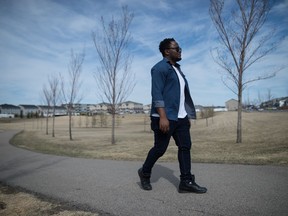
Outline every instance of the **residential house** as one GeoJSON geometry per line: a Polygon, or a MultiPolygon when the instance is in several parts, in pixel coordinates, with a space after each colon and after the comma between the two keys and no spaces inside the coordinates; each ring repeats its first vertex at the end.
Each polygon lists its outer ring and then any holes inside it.
{"type": "Polygon", "coordinates": [[[103,102],[95,105],[93,106],[95,107],[90,106],[90,108],[92,112],[92,113],[96,114],[94,113],[106,113],[110,112],[111,108],[111,105],[108,103],[103,102]]]}
{"type": "Polygon", "coordinates": [[[84,114],[90,113],[90,107],[93,105],[89,104],[74,104],[73,107],[74,107],[74,111],[75,113],[84,114]]]}
{"type": "Polygon", "coordinates": [[[149,105],[144,105],[143,108],[143,112],[146,114],[150,114],[151,110],[151,104],[147,104],[149,105]]]}
{"type": "Polygon", "coordinates": [[[119,110],[120,112],[129,113],[142,113],[143,111],[143,104],[141,103],[139,103],[131,101],[127,101],[125,102],[124,102],[120,104],[119,105],[119,110]]]}
{"type": "Polygon", "coordinates": [[[39,115],[40,111],[39,113],[39,107],[35,105],[22,105],[24,104],[20,105],[19,106],[21,110],[21,112],[20,116],[38,115],[39,115]]]}
{"type": "Polygon", "coordinates": [[[279,98],[275,98],[271,100],[264,102],[260,104],[260,107],[266,109],[287,109],[288,103],[288,97],[283,97],[279,98]]]}
{"type": "Polygon", "coordinates": [[[279,107],[280,109],[285,108],[287,109],[288,107],[288,97],[284,97],[286,98],[281,98],[279,101],[279,107]]]}
{"type": "Polygon", "coordinates": [[[238,109],[238,101],[234,99],[231,99],[227,101],[226,100],[225,105],[228,111],[237,111],[238,109]]]}
{"type": "Polygon", "coordinates": [[[21,110],[19,106],[17,106],[9,104],[3,104],[1,105],[0,106],[0,114],[7,114],[16,116],[20,116],[21,112],[21,110]]]}
{"type": "MultiPolygon", "coordinates": [[[[38,108],[39,106],[39,111],[41,116],[52,116],[53,114],[53,107],[50,106],[50,107],[46,105],[39,105],[38,108]],[[49,114],[48,112],[49,109],[49,114]]],[[[67,109],[63,106],[55,106],[55,116],[62,116],[67,115],[67,109]]]]}

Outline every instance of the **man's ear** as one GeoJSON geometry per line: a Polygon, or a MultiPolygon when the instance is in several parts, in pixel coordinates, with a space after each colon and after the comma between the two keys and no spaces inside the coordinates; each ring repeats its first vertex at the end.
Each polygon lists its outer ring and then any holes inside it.
{"type": "Polygon", "coordinates": [[[170,49],[165,49],[164,52],[165,56],[169,56],[170,51],[168,50],[170,49]]]}

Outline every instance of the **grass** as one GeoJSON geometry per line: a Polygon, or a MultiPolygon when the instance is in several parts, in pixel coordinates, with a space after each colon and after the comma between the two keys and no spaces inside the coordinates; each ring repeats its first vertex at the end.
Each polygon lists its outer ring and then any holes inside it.
{"type": "MultiPolygon", "coordinates": [[[[153,144],[153,134],[150,130],[149,125],[149,117],[138,114],[136,115],[126,115],[118,118],[116,132],[116,145],[110,145],[111,135],[111,128],[109,125],[104,128],[99,126],[100,120],[98,119],[98,125],[94,128],[91,127],[91,118],[77,116],[73,118],[74,125],[73,130],[73,141],[69,141],[68,130],[68,121],[67,117],[60,117],[56,118],[55,138],[50,135],[45,135],[45,119],[4,122],[0,123],[0,130],[11,129],[17,129],[24,130],[12,139],[11,143],[17,146],[39,152],[76,157],[121,160],[134,160],[143,161],[153,144]]],[[[288,165],[288,137],[287,128],[288,112],[259,112],[243,113],[243,141],[240,145],[235,143],[236,137],[236,128],[237,112],[224,112],[218,113],[208,120],[208,127],[205,119],[200,119],[192,122],[191,132],[193,144],[192,151],[192,162],[219,163],[256,164],[265,164],[288,165]]],[[[172,138],[167,151],[160,161],[177,161],[177,149],[172,138]]]]}
{"type": "Polygon", "coordinates": [[[67,205],[61,204],[63,203],[58,203],[52,200],[48,200],[47,198],[41,197],[38,195],[32,194],[20,188],[14,188],[0,183],[0,215],[21,216],[47,216],[51,215],[56,216],[98,216],[99,214],[81,210],[74,208],[72,208],[67,205]]]}

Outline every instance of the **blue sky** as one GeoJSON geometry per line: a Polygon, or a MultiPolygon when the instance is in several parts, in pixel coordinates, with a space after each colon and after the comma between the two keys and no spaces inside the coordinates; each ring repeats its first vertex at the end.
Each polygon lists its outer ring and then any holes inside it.
{"type": "MultiPolygon", "coordinates": [[[[103,101],[96,96],[97,89],[93,74],[99,67],[95,48],[91,36],[91,32],[96,30],[102,15],[108,22],[112,16],[116,17],[120,15],[122,6],[127,5],[129,10],[135,14],[130,30],[132,37],[131,52],[133,59],[131,70],[135,71],[137,84],[128,100],[146,104],[151,102],[150,86],[150,68],[162,58],[158,48],[159,43],[163,38],[174,37],[182,48],[182,59],[180,63],[189,83],[192,96],[195,104],[225,106],[225,101],[237,97],[221,82],[221,70],[213,60],[209,50],[218,46],[217,33],[208,13],[209,0],[181,0],[177,1],[167,0],[138,0],[68,0],[0,0],[0,104],[6,103],[15,105],[22,104],[44,104],[41,96],[43,84],[47,83],[47,76],[59,73],[66,77],[71,48],[77,53],[85,47],[86,58],[83,65],[82,82],[82,92],[84,96],[82,103],[99,103],[103,101]]],[[[262,31],[267,31],[273,26],[277,26],[277,35],[284,38],[275,51],[256,64],[252,69],[266,73],[278,67],[285,66],[274,78],[253,83],[244,92],[244,101],[258,99],[258,94],[264,101],[270,89],[273,97],[288,96],[288,69],[287,65],[288,53],[288,0],[277,0],[271,12],[270,17],[262,31]]],[[[235,4],[233,0],[228,0],[228,4],[235,4]]]]}

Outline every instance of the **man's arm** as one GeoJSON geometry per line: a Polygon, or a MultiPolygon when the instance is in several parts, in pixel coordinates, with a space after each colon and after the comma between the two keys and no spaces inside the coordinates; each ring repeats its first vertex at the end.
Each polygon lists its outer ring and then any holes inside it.
{"type": "Polygon", "coordinates": [[[164,133],[170,132],[169,131],[169,120],[167,118],[165,110],[163,107],[159,107],[158,106],[157,111],[160,117],[159,125],[159,129],[164,133]]]}

